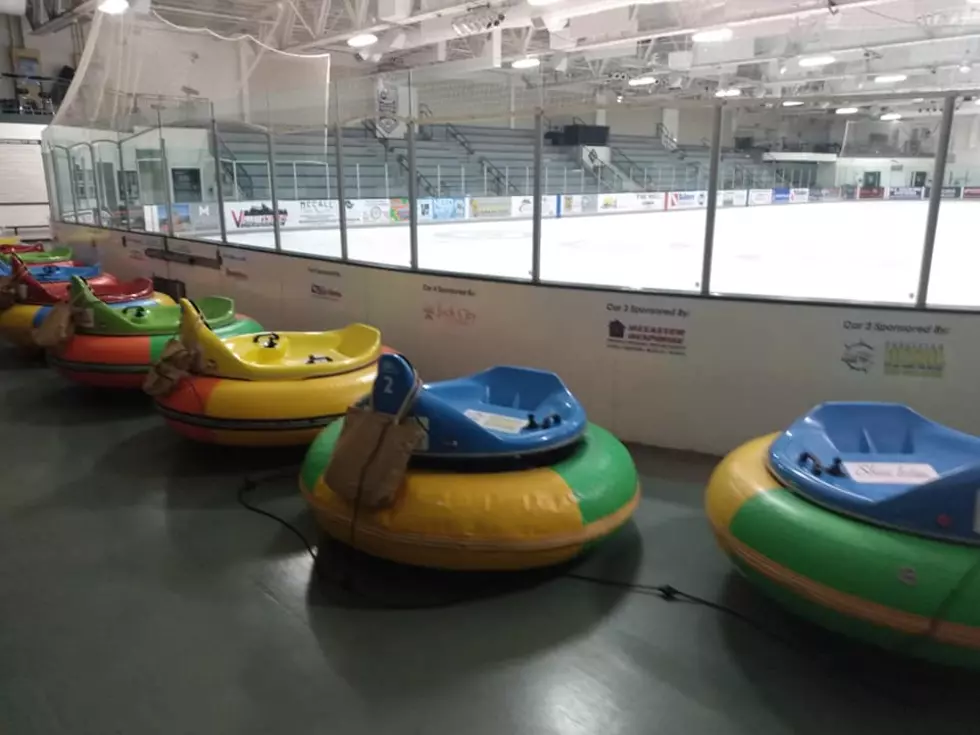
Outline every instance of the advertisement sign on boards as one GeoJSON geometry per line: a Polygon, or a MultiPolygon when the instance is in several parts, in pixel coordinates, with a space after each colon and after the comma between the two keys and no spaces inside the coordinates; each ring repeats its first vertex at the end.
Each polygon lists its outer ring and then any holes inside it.
{"type": "Polygon", "coordinates": [[[772,203],[788,203],[790,200],[790,188],[786,187],[778,187],[772,189],[772,203]]]}
{"type": "Polygon", "coordinates": [[[884,189],[881,187],[865,187],[863,186],[858,188],[856,198],[861,199],[884,199],[884,189]]]}
{"type": "MultiPolygon", "coordinates": [[[[510,197],[511,205],[511,216],[520,218],[533,216],[533,208],[534,206],[533,197],[529,196],[510,197]]],[[[549,195],[541,197],[542,217],[553,217],[557,216],[557,197],[549,195]]]]}
{"type": "MultiPolygon", "coordinates": [[[[258,201],[232,202],[225,204],[225,212],[226,226],[229,231],[237,231],[251,229],[273,229],[276,215],[272,207],[271,201],[258,201]]],[[[281,201],[278,206],[278,217],[280,227],[286,227],[296,222],[291,222],[288,210],[281,201]]]]}
{"type": "MultiPolygon", "coordinates": [[[[410,219],[410,208],[408,198],[392,198],[388,201],[390,206],[389,213],[389,218],[391,222],[408,222],[410,219]]],[[[419,200],[419,219],[423,219],[423,203],[431,200],[419,200]]]]}
{"type": "Polygon", "coordinates": [[[962,190],[962,198],[967,199],[980,199],[980,187],[964,187],[962,190]]]}
{"type": "Polygon", "coordinates": [[[586,194],[584,195],[565,195],[560,197],[561,216],[584,214],[595,214],[598,210],[598,203],[596,195],[586,194]]]}
{"type": "Polygon", "coordinates": [[[431,200],[432,204],[432,218],[437,221],[466,219],[466,206],[465,199],[461,197],[455,198],[436,198],[431,200]]]}
{"type": "Polygon", "coordinates": [[[375,199],[346,199],[347,220],[348,224],[387,224],[390,220],[391,203],[389,199],[379,198],[375,199]]]}
{"type": "Polygon", "coordinates": [[[748,202],[750,206],[761,205],[767,205],[773,202],[773,189],[753,189],[749,191],[748,202]]]}
{"type": "Polygon", "coordinates": [[[662,211],[665,207],[666,194],[661,192],[642,192],[634,193],[629,192],[612,195],[604,195],[601,200],[603,204],[610,204],[614,206],[606,206],[605,211],[613,210],[618,211],[662,211]]]}
{"type": "Polygon", "coordinates": [[[809,188],[791,188],[789,200],[793,203],[807,203],[809,200],[809,188]]]}
{"type": "Polygon", "coordinates": [[[702,208],[707,205],[707,192],[702,190],[697,191],[669,192],[667,199],[667,209],[693,209],[702,208]]]}
{"type": "Polygon", "coordinates": [[[890,187],[887,191],[887,198],[897,200],[917,200],[922,199],[923,193],[923,187],[890,187]]]}
{"type": "Polygon", "coordinates": [[[748,190],[737,189],[739,190],[720,190],[718,193],[718,206],[725,207],[742,207],[747,205],[748,199],[748,190]]]}
{"type": "Polygon", "coordinates": [[[808,195],[808,202],[833,201],[842,199],[841,189],[838,187],[823,187],[821,188],[810,188],[808,195]]]}
{"type": "MultiPolygon", "coordinates": [[[[296,220],[296,225],[307,227],[315,227],[325,225],[335,225],[339,223],[339,205],[337,200],[299,200],[299,211],[296,220]]],[[[286,207],[288,212],[290,203],[286,202],[286,207]]]]}
{"type": "Polygon", "coordinates": [[[469,218],[481,219],[492,218],[506,218],[511,216],[511,197],[472,197],[468,199],[468,210],[469,218]]]}
{"type": "MultiPolygon", "coordinates": [[[[961,187],[942,187],[941,198],[944,199],[959,199],[961,195],[961,187]]],[[[932,187],[925,187],[925,197],[929,199],[932,187]]]]}

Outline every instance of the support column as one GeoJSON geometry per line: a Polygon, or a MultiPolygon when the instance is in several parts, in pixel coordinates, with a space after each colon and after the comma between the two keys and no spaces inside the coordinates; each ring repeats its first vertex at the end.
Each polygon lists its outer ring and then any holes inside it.
{"type": "Polygon", "coordinates": [[[345,188],[344,179],[344,154],[343,129],[340,115],[339,86],[335,86],[333,97],[335,114],[334,125],[336,156],[335,174],[336,178],[336,189],[338,200],[338,225],[340,229],[341,258],[345,261],[349,260],[345,188]]]}
{"type": "Polygon", "coordinates": [[[939,143],[935,158],[926,227],[925,240],[923,249],[916,303],[916,308],[926,308],[939,212],[942,197],[942,193],[955,105],[955,95],[945,97],[940,125],[939,143]]]}
{"type": "Polygon", "coordinates": [[[161,133],[160,141],[161,161],[161,166],[163,170],[165,199],[167,213],[168,231],[168,235],[172,237],[175,235],[175,228],[173,204],[173,198],[171,188],[171,176],[166,147],[166,142],[161,133]]]}
{"type": "Polygon", "coordinates": [[[214,114],[214,107],[212,102],[211,109],[211,141],[215,168],[217,203],[222,243],[227,244],[227,234],[223,187],[223,173],[221,165],[220,149],[217,123],[214,114]]]}
{"type": "Polygon", "coordinates": [[[543,139],[544,131],[543,112],[540,107],[535,113],[535,136],[533,154],[533,181],[532,190],[533,194],[532,247],[532,265],[531,274],[533,283],[540,283],[542,225],[543,209],[542,205],[543,193],[543,139]]]}
{"type": "Polygon", "coordinates": [[[119,191],[119,198],[122,205],[123,221],[125,230],[131,231],[130,208],[130,204],[128,188],[128,179],[126,175],[125,165],[123,153],[122,141],[116,141],[119,159],[119,167],[116,174],[117,178],[117,188],[119,191]]]}
{"type": "Polygon", "coordinates": [[[716,105],[713,110],[713,118],[706,214],[705,225],[705,234],[702,267],[701,286],[702,295],[710,295],[710,286],[713,258],[714,233],[717,204],[718,184],[721,155],[721,136],[723,120],[723,109],[722,105],[716,105]]]}
{"type": "MultiPolygon", "coordinates": [[[[418,204],[416,146],[416,116],[411,113],[407,130],[408,144],[408,155],[409,177],[408,186],[410,223],[410,266],[412,270],[418,270],[419,264],[418,241],[418,204]]],[[[414,109],[411,99],[414,91],[411,72],[409,72],[409,88],[410,110],[414,109]]]]}
{"type": "Polygon", "coordinates": [[[72,222],[78,223],[79,214],[77,197],[75,179],[75,171],[73,155],[68,147],[61,149],[65,151],[68,167],[69,183],[73,212],[72,222]]]}
{"type": "Polygon", "coordinates": [[[90,143],[86,143],[90,156],[90,161],[92,166],[93,186],[95,194],[96,204],[94,219],[96,226],[103,227],[102,214],[101,205],[104,197],[100,185],[100,177],[96,161],[94,144],[90,143]]]}
{"type": "Polygon", "coordinates": [[[277,193],[275,160],[276,162],[275,149],[275,145],[272,131],[266,132],[270,177],[270,191],[272,203],[272,208],[274,213],[273,224],[276,252],[281,251],[281,227],[279,215],[279,202],[277,193]]]}

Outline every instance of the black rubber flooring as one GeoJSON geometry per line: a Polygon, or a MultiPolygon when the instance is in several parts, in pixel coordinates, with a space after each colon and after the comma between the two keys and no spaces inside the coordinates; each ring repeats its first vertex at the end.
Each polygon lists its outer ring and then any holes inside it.
{"type": "Polygon", "coordinates": [[[171,434],[143,397],[106,394],[70,386],[46,367],[0,350],[0,732],[11,735],[187,735],[236,733],[446,735],[806,734],[977,733],[977,675],[922,666],[857,646],[790,618],[753,593],[717,550],[701,510],[702,487],[716,459],[634,447],[645,494],[632,526],[575,566],[542,574],[496,576],[422,573],[362,558],[326,544],[316,573],[301,544],[286,528],[241,507],[235,498],[246,476],[263,478],[248,499],[296,524],[311,540],[317,537],[295,485],[298,452],[223,451],[192,445],[171,434]],[[569,573],[643,584],[668,584],[731,607],[755,621],[752,625],[712,609],[571,578],[569,573]]]}

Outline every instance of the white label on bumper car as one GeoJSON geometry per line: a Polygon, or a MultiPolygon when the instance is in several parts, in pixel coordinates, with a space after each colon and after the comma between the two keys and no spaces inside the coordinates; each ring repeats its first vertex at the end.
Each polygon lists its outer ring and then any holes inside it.
{"type": "Polygon", "coordinates": [[[479,411],[472,409],[467,409],[463,414],[482,427],[491,430],[509,434],[519,434],[527,424],[527,420],[522,418],[517,418],[505,415],[479,411]]]}
{"type": "Polygon", "coordinates": [[[843,465],[850,478],[856,482],[867,484],[922,484],[939,478],[939,473],[930,465],[926,463],[857,462],[844,462],[843,465]]]}

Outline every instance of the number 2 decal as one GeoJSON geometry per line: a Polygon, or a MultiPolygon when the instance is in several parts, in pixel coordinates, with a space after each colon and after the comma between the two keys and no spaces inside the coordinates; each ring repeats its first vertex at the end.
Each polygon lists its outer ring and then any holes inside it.
{"type": "Polygon", "coordinates": [[[390,395],[393,394],[393,378],[390,376],[385,375],[381,376],[384,383],[383,389],[382,393],[390,395]]]}

